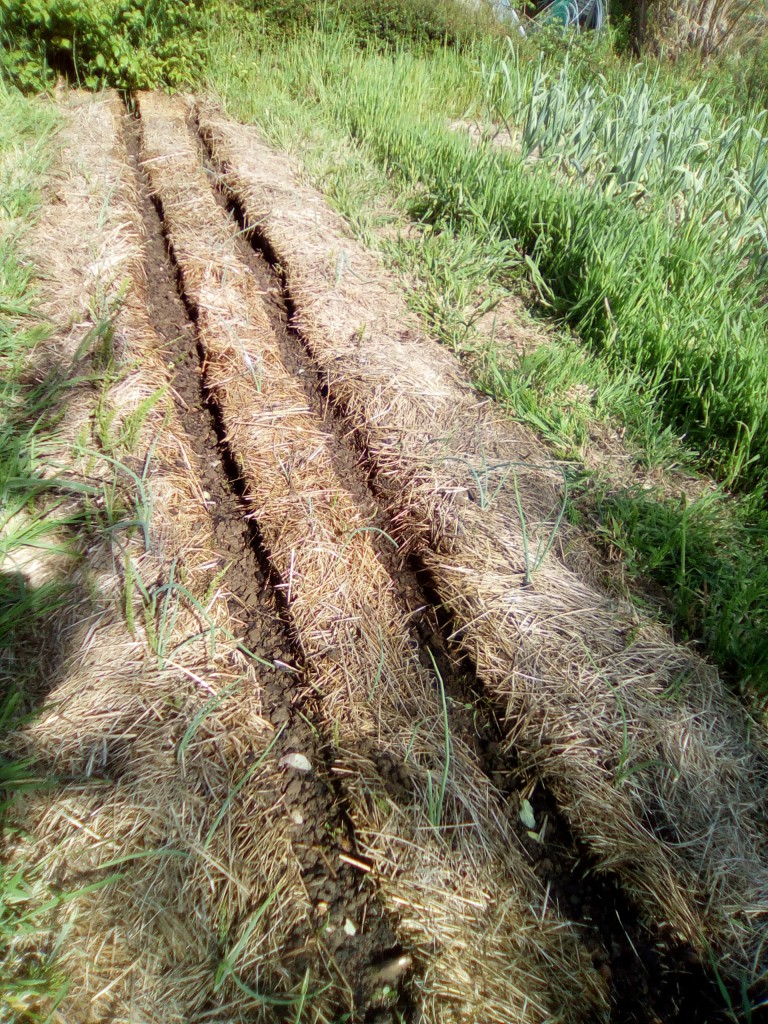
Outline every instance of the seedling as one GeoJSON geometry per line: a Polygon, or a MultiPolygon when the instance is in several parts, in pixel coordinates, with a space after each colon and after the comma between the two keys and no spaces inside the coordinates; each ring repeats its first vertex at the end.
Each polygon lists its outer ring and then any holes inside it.
{"type": "Polygon", "coordinates": [[[229,695],[237,691],[243,686],[243,678],[235,680],[214,696],[205,702],[203,706],[195,717],[186,728],[176,750],[176,759],[179,764],[183,764],[185,754],[189,744],[202,724],[209,716],[213,714],[229,695]]]}
{"type": "Polygon", "coordinates": [[[563,495],[560,508],[558,512],[552,529],[545,540],[538,542],[535,555],[531,557],[527,522],[518,485],[517,475],[515,473],[513,478],[516,506],[520,523],[525,566],[525,581],[528,586],[532,581],[533,575],[540,567],[552,548],[564,516],[568,500],[568,482],[564,471],[563,474],[563,495]]]}
{"type": "Polygon", "coordinates": [[[484,511],[488,510],[502,490],[511,471],[513,463],[501,463],[489,466],[484,452],[482,452],[482,468],[478,471],[472,463],[467,459],[455,456],[446,456],[439,461],[446,462],[458,462],[467,468],[475,484],[480,508],[484,511]],[[500,474],[495,485],[492,485],[492,478],[496,473],[500,474]]]}
{"type": "Polygon", "coordinates": [[[441,824],[450,768],[452,746],[447,707],[447,703],[444,683],[432,651],[427,648],[437,682],[441,704],[443,731],[443,767],[439,784],[435,788],[433,784],[431,771],[427,771],[427,785],[428,817],[430,822],[435,829],[439,828],[441,824]]]}

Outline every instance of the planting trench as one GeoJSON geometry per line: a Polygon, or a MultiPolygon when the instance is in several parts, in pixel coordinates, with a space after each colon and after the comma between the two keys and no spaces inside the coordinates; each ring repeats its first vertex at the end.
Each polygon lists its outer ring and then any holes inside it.
{"type": "Polygon", "coordinates": [[[286,368],[254,279],[236,253],[235,230],[211,194],[181,102],[144,94],[139,98],[145,167],[159,203],[184,292],[194,311],[205,360],[205,384],[219,405],[228,447],[242,474],[244,493],[274,564],[313,688],[320,699],[319,729],[334,740],[335,766],[347,795],[358,848],[372,872],[384,905],[397,923],[399,939],[413,951],[419,1015],[429,1019],[583,1018],[600,1010],[603,983],[574,934],[547,909],[543,893],[516,848],[499,796],[464,741],[450,730],[446,683],[424,669],[403,606],[370,538],[379,529],[368,523],[339,475],[330,450],[335,440],[308,406],[305,390],[286,368]]]}
{"type": "MultiPolygon", "coordinates": [[[[228,1020],[254,1019],[234,980],[246,963],[266,987],[291,992],[293,978],[322,959],[322,949],[296,940],[296,926],[313,908],[301,846],[292,842],[284,776],[266,763],[282,736],[265,717],[263,697],[280,673],[246,654],[236,638],[240,610],[237,596],[221,579],[232,545],[214,527],[196,463],[195,445],[166,398],[170,388],[161,339],[146,316],[147,296],[135,184],[120,136],[122,106],[114,96],[96,100],[74,95],[62,102],[61,162],[49,186],[46,214],[29,239],[29,254],[42,270],[42,313],[56,328],[28,369],[35,379],[49,373],[70,379],[61,408],[50,411],[55,430],[47,448],[51,472],[106,489],[92,500],[91,520],[104,520],[107,495],[118,500],[109,528],[73,538],[79,548],[64,601],[47,626],[39,689],[50,694],[34,720],[6,741],[11,752],[28,756],[50,783],[17,799],[7,856],[42,882],[43,908],[16,941],[19,962],[31,965],[60,945],[55,968],[71,981],[54,1015],[64,1021],[190,1020],[195,1014],[229,1014],[228,1020]],[[123,428],[150,396],[134,444],[122,444],[123,428]],[[139,510],[140,498],[144,527],[132,536],[127,524],[139,510]],[[293,964],[277,953],[287,945],[294,953],[293,964]]],[[[267,610],[261,631],[272,657],[279,628],[267,610]]]]}
{"type": "MultiPolygon", "coordinates": [[[[760,788],[765,767],[745,739],[740,713],[705,665],[580,582],[559,560],[558,477],[530,434],[516,434],[467,388],[454,361],[421,336],[377,268],[279,155],[205,105],[197,112],[204,148],[184,102],[146,93],[137,98],[139,120],[124,117],[117,100],[67,99],[68,154],[98,170],[59,190],[63,235],[76,241],[45,287],[73,293],[59,321],[71,347],[88,331],[88,297],[77,295],[97,232],[113,295],[129,283],[116,319],[124,372],[107,393],[117,410],[132,380],[142,395],[164,386],[170,400],[149,415],[130,465],[153,465],[145,484],[156,496],[148,549],[105,542],[100,615],[69,607],[72,660],[38,719],[12,742],[76,781],[34,796],[24,816],[31,838],[21,852],[56,879],[92,877],[97,863],[124,860],[120,879],[70,904],[64,967],[75,983],[57,1012],[62,1020],[163,1020],[653,1021],[718,1020],[716,985],[705,967],[709,944],[731,971],[761,974],[765,863],[760,788]],[[173,657],[158,659],[147,602],[155,593],[161,620],[173,596],[173,657]],[[282,268],[283,279],[246,242],[212,186],[221,184],[259,247],[282,268]],[[531,799],[535,830],[518,821],[523,792],[531,799]],[[721,832],[700,836],[703,803],[721,832]],[[285,764],[296,753],[310,759],[309,773],[285,764]],[[92,191],[87,211],[66,197],[92,191]],[[127,586],[134,571],[146,591],[127,586]],[[673,683],[676,701],[660,696],[673,683]]],[[[50,942],[64,924],[59,913],[49,923],[50,942]]],[[[85,393],[83,418],[93,417],[94,397],[85,393]]]]}
{"type": "Polygon", "coordinates": [[[246,223],[280,263],[295,311],[295,323],[340,415],[346,417],[368,458],[402,544],[416,552],[453,619],[456,636],[477,665],[490,694],[507,708],[507,733],[525,768],[542,777],[601,869],[615,872],[651,922],[665,921],[705,958],[713,949],[730,972],[756,979],[764,974],[768,876],[766,850],[766,762],[759,745],[752,744],[748,719],[708,665],[628,608],[612,602],[566,565],[571,529],[556,516],[560,500],[556,470],[531,434],[500,417],[468,387],[455,360],[419,333],[392,285],[315,192],[301,185],[286,158],[264,146],[254,131],[229,124],[210,104],[198,106],[199,124],[226,187],[241,205],[246,223]]]}

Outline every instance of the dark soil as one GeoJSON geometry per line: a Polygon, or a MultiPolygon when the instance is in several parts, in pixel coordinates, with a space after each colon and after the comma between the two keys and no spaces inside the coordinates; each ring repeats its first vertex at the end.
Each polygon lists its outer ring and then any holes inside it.
{"type": "MultiPolygon", "coordinates": [[[[140,185],[141,211],[145,229],[147,290],[152,324],[165,343],[163,353],[172,372],[173,390],[179,416],[193,446],[188,452],[203,486],[214,523],[217,550],[227,570],[225,582],[234,596],[231,612],[241,628],[240,639],[254,654],[279,666],[261,671],[265,711],[273,726],[284,728],[275,750],[276,761],[291,751],[306,754],[313,766],[313,772],[275,772],[276,798],[282,801],[292,821],[293,849],[302,867],[303,880],[316,911],[315,927],[322,933],[326,962],[331,961],[347,984],[356,1015],[352,1020],[385,1022],[396,1019],[376,1003],[377,975],[383,962],[400,953],[395,936],[366,873],[340,860],[339,854],[355,855],[355,836],[322,739],[309,723],[319,720],[301,662],[256,524],[248,516],[233,455],[222,441],[223,427],[215,401],[206,391],[196,327],[180,294],[177,272],[164,240],[161,217],[153,202],[139,164],[140,128],[134,118],[126,117],[127,142],[140,185]],[[357,925],[356,935],[348,936],[343,928],[347,918],[357,925]]],[[[307,966],[318,977],[321,965],[313,963],[304,934],[297,934],[286,952],[286,966],[300,988],[307,966]]],[[[401,1013],[408,999],[401,997],[401,1013]]]]}
{"type": "MultiPolygon", "coordinates": [[[[318,930],[325,924],[325,947],[349,985],[358,1020],[395,1021],[396,1016],[376,1004],[374,977],[381,964],[399,953],[393,932],[366,874],[339,860],[339,853],[355,854],[354,831],[345,810],[343,793],[332,775],[329,748],[310,723],[320,720],[264,545],[248,509],[234,453],[224,444],[225,428],[215,397],[206,391],[193,315],[184,304],[175,267],[163,239],[162,212],[154,206],[140,171],[142,212],[147,236],[147,272],[151,319],[166,345],[180,417],[194,445],[193,456],[214,517],[219,555],[229,567],[226,580],[237,601],[232,614],[241,623],[243,641],[255,654],[285,667],[263,671],[265,710],[275,726],[285,726],[277,756],[296,751],[306,754],[317,768],[312,773],[275,776],[278,793],[292,817],[294,847],[317,912],[318,930]],[[359,926],[352,939],[342,929],[347,916],[359,926]]],[[[734,1019],[725,1012],[717,982],[690,951],[665,934],[649,932],[613,877],[597,874],[589,854],[576,842],[550,795],[539,781],[522,778],[513,749],[508,749],[503,711],[488,698],[474,668],[447,640],[452,627],[421,564],[405,561],[384,536],[371,535],[412,621],[414,639],[426,668],[435,660],[450,698],[451,728],[474,746],[484,770],[506,800],[506,809],[523,848],[562,915],[577,923],[596,966],[611,988],[612,1024],[717,1024],[734,1019]],[[519,819],[520,791],[527,793],[538,824],[548,821],[543,841],[532,839],[519,819]]],[[[372,463],[337,412],[292,321],[292,303],[270,249],[253,233],[239,239],[240,255],[258,282],[287,369],[303,382],[308,403],[333,436],[334,468],[367,519],[387,535],[393,527],[378,501],[372,463]]],[[[298,934],[286,958],[299,985],[312,954],[306,952],[305,936],[298,934]]],[[[140,125],[128,118],[129,144],[138,169],[140,125]]],[[[244,227],[242,213],[229,197],[218,196],[244,227]]],[[[398,1010],[404,1020],[414,1017],[403,992],[398,1010]]],[[[741,1006],[741,996],[733,994],[733,1006],[741,1006]]]]}

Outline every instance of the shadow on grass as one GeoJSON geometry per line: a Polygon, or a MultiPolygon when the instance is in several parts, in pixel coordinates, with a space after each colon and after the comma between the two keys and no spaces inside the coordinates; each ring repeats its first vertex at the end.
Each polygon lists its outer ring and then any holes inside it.
{"type": "Polygon", "coordinates": [[[763,707],[768,700],[768,530],[750,523],[749,511],[726,500],[718,490],[690,502],[685,498],[662,497],[640,488],[596,492],[579,499],[590,519],[596,516],[600,538],[621,553],[628,572],[659,587],[658,603],[671,618],[679,638],[697,643],[743,695],[753,690],[763,707]]]}
{"type": "Polygon", "coordinates": [[[57,898],[51,888],[42,881],[37,866],[13,856],[19,830],[16,808],[25,804],[35,792],[57,785],[46,768],[7,741],[31,720],[60,679],[68,653],[67,645],[57,634],[56,615],[66,603],[68,587],[66,579],[51,579],[34,588],[23,571],[0,572],[0,833],[3,852],[0,862],[0,1017],[12,1011],[14,1020],[35,1022],[47,1018],[47,1009],[58,1001],[63,982],[55,976],[46,958],[35,953],[18,951],[38,928],[37,911],[57,898]]]}

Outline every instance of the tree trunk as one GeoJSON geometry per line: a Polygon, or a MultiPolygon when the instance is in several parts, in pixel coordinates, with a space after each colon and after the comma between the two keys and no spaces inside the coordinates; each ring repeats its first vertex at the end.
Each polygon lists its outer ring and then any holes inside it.
{"type": "Polygon", "coordinates": [[[648,0],[634,0],[632,8],[631,45],[636,56],[640,55],[646,42],[647,36],[648,10],[648,0]]]}

